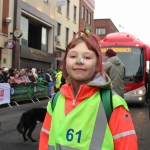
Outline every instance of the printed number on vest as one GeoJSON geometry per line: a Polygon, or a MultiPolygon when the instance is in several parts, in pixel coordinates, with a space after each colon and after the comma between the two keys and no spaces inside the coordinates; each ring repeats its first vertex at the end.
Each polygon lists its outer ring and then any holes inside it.
{"type": "Polygon", "coordinates": [[[75,135],[79,137],[78,138],[77,143],[81,143],[80,142],[82,131],[81,130],[75,133],[74,134],[74,130],[73,129],[69,129],[66,134],[66,137],[67,141],[71,142],[73,139],[75,135]]]}

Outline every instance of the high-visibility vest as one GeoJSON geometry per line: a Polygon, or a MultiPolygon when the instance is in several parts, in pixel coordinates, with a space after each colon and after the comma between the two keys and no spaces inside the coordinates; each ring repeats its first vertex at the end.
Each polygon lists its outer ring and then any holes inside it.
{"type": "Polygon", "coordinates": [[[62,75],[62,71],[59,71],[56,75],[56,85],[55,85],[57,89],[60,88],[62,75]]]}
{"type": "MultiPolygon", "coordinates": [[[[84,150],[96,149],[105,150],[113,150],[114,148],[113,137],[109,128],[106,117],[102,102],[100,99],[99,92],[96,92],[92,97],[88,98],[81,103],[75,108],[69,114],[65,116],[65,98],[61,94],[58,98],[57,103],[55,107],[55,109],[52,115],[52,120],[50,132],[50,136],[49,141],[48,150],[61,150],[59,149],[68,150],[73,150],[77,149],[84,150]]],[[[115,101],[116,104],[113,104],[114,108],[120,106],[118,105],[123,105],[128,111],[128,108],[124,100],[115,101]]]]}

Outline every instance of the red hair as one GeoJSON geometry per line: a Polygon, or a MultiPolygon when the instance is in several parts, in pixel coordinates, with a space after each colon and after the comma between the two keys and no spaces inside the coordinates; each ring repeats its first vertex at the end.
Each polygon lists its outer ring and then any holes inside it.
{"type": "Polygon", "coordinates": [[[68,75],[66,69],[66,58],[69,50],[73,48],[81,42],[85,42],[85,43],[89,50],[93,50],[91,51],[95,52],[96,55],[98,60],[97,62],[99,66],[99,71],[102,75],[102,56],[100,47],[98,42],[99,40],[98,36],[97,36],[94,34],[90,33],[90,35],[86,36],[88,35],[80,36],[76,38],[76,35],[82,32],[85,33],[83,32],[85,31],[81,30],[77,32],[72,40],[68,45],[66,49],[64,58],[63,59],[62,64],[63,70],[62,68],[64,78],[67,78],[68,75]]]}

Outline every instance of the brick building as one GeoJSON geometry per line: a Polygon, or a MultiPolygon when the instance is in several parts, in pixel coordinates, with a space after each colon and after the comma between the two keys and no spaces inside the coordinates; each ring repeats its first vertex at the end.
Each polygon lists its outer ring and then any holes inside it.
{"type": "Polygon", "coordinates": [[[90,27],[92,30],[93,32],[94,30],[94,15],[95,1],[93,0],[80,0],[80,4],[79,15],[79,29],[83,29],[82,30],[86,27],[90,27]]]}
{"type": "Polygon", "coordinates": [[[98,35],[100,39],[103,39],[107,34],[115,32],[119,32],[119,31],[114,24],[111,19],[94,19],[94,33],[98,35]]]}

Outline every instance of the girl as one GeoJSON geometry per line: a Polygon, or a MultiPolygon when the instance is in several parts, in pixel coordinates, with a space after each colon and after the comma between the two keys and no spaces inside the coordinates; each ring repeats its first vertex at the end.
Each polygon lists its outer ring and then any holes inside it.
{"type": "Polygon", "coordinates": [[[122,98],[113,91],[112,96],[113,111],[109,120],[107,120],[105,110],[102,103],[101,96],[99,91],[103,91],[103,89],[111,89],[112,87],[109,77],[103,72],[102,65],[102,58],[101,54],[100,49],[96,35],[92,34],[90,29],[87,28],[83,31],[79,31],[75,36],[79,33],[84,32],[84,35],[78,37],[73,39],[67,47],[64,59],[62,63],[63,67],[63,73],[64,77],[68,79],[68,82],[62,86],[60,90],[60,94],[57,99],[55,109],[51,109],[51,105],[49,101],[47,108],[47,113],[41,131],[40,137],[39,150],[78,150],[76,149],[85,150],[138,150],[136,133],[134,127],[130,113],[127,105],[124,99],[122,98]]]}

